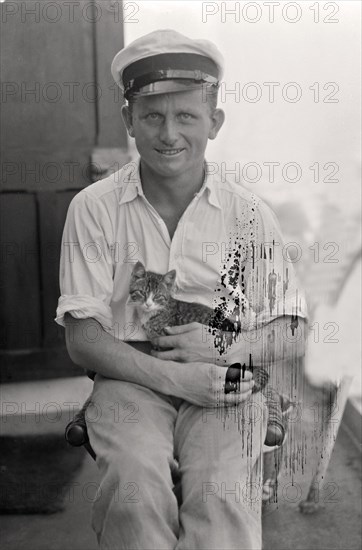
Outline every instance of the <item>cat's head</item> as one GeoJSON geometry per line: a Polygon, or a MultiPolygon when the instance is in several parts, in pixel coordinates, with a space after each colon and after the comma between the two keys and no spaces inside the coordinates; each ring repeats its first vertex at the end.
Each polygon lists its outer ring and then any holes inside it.
{"type": "Polygon", "coordinates": [[[130,294],[126,304],[135,306],[145,312],[156,312],[166,307],[176,278],[176,271],[172,270],[163,275],[146,270],[142,263],[138,261],[132,270],[129,290],[130,294]]]}

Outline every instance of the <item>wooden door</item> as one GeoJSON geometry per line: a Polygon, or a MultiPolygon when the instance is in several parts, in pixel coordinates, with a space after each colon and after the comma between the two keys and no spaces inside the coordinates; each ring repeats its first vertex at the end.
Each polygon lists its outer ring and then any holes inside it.
{"type": "Polygon", "coordinates": [[[76,193],[102,174],[103,168],[98,168],[91,159],[103,158],[104,149],[111,150],[120,165],[127,161],[127,141],[120,115],[122,100],[111,77],[110,64],[115,53],[123,47],[122,2],[107,0],[100,2],[80,0],[73,3],[65,1],[45,3],[33,0],[0,3],[1,19],[1,178],[0,201],[1,227],[0,317],[1,377],[3,381],[31,380],[79,374],[80,370],[72,365],[65,348],[64,330],[53,322],[59,294],[58,277],[61,234],[69,202],[76,193]]]}

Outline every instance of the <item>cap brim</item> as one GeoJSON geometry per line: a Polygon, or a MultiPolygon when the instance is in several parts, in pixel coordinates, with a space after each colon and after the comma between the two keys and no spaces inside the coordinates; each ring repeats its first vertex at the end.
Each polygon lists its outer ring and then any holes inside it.
{"type": "Polygon", "coordinates": [[[139,97],[156,95],[168,93],[186,92],[189,91],[205,89],[215,86],[209,83],[189,81],[186,82],[181,80],[164,80],[151,83],[141,88],[137,92],[133,92],[131,95],[135,97],[139,97]]]}

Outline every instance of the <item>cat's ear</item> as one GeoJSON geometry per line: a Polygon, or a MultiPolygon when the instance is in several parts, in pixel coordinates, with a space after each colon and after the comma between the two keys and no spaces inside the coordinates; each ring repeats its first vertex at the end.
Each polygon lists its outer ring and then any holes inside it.
{"type": "Polygon", "coordinates": [[[135,265],[132,272],[132,276],[136,278],[143,278],[145,274],[145,268],[143,264],[139,261],[135,264],[135,265]]]}
{"type": "Polygon", "coordinates": [[[175,280],[176,276],[176,270],[173,269],[164,275],[163,280],[166,285],[170,288],[173,284],[175,280]]]}

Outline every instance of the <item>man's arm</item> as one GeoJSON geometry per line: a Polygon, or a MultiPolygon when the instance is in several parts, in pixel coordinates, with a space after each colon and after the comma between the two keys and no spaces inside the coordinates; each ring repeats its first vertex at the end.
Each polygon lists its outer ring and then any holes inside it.
{"type": "Polygon", "coordinates": [[[75,319],[69,314],[65,314],[67,348],[72,361],[86,369],[92,370],[105,377],[135,383],[167,395],[172,395],[186,400],[196,405],[208,407],[233,405],[242,401],[249,397],[253,384],[250,380],[252,375],[247,376],[240,386],[240,392],[226,395],[224,393],[226,369],[206,362],[190,363],[180,363],[173,361],[165,361],[152,357],[133,348],[123,341],[115,339],[112,335],[103,330],[102,326],[94,319],[75,319]]]}
{"type": "Polygon", "coordinates": [[[214,336],[206,331],[200,323],[192,323],[187,325],[172,327],[168,330],[169,335],[157,337],[152,341],[154,345],[167,348],[174,348],[167,351],[152,351],[152,356],[165,360],[191,362],[207,362],[225,366],[235,363],[248,364],[251,357],[254,366],[261,366],[282,360],[294,361],[305,354],[306,322],[304,318],[287,316],[278,318],[256,330],[242,331],[235,336],[235,342],[232,338],[232,333],[224,333],[225,341],[229,344],[221,356],[214,342],[214,336]]]}
{"type": "Polygon", "coordinates": [[[247,331],[241,331],[236,340],[231,347],[228,357],[233,362],[248,363],[250,356],[254,365],[262,366],[266,364],[274,363],[283,360],[289,361],[290,363],[304,356],[307,333],[307,324],[306,319],[302,318],[286,316],[287,317],[280,317],[263,326],[258,329],[247,331]]]}

